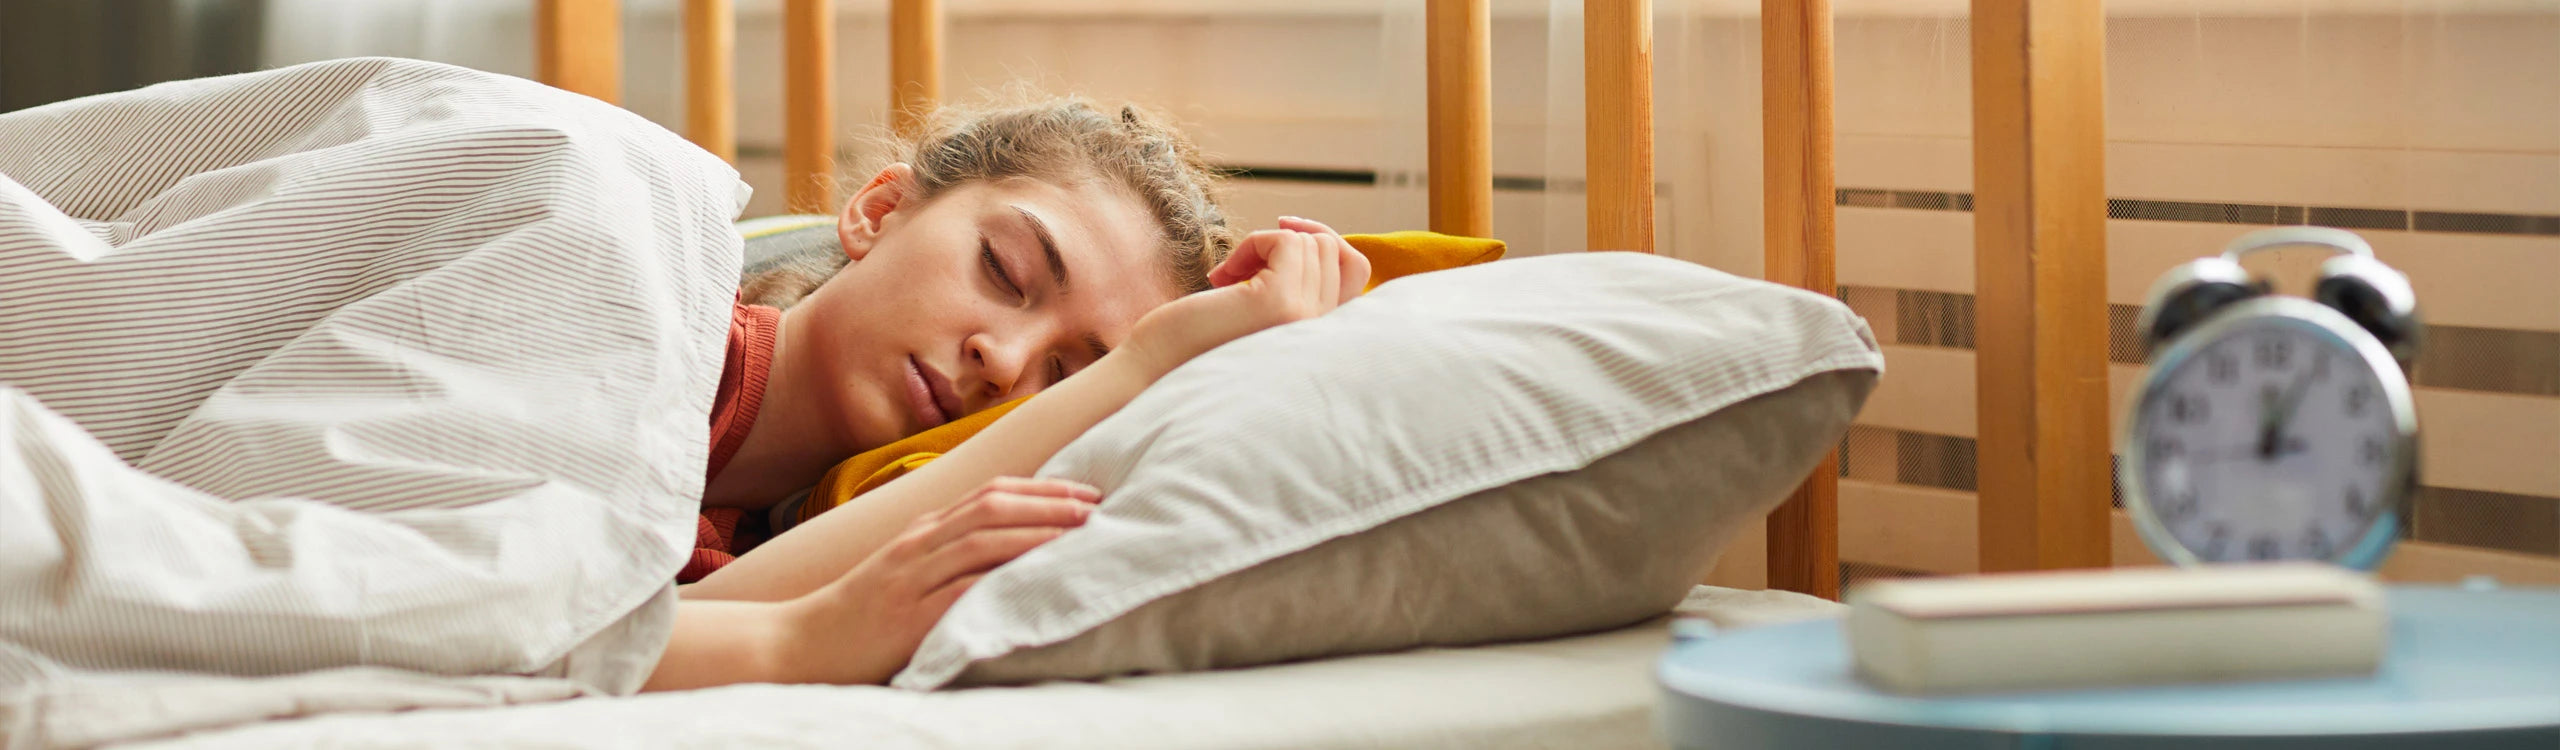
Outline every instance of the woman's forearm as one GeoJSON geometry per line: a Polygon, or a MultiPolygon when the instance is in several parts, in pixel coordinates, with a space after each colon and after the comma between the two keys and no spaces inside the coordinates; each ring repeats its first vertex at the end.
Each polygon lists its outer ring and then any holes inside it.
{"type": "Polygon", "coordinates": [[[648,691],[693,689],[734,683],[788,681],[781,664],[789,645],[780,604],[761,602],[679,601],[674,629],[666,649],[641,690],[648,691]]]}
{"type": "Polygon", "coordinates": [[[1163,367],[1131,346],[1122,348],[1026,402],[950,452],[913,473],[865,494],[860,502],[837,507],[764,544],[683,591],[685,598],[780,601],[803,595],[840,576],[885,544],[918,516],[948,506],[987,481],[1002,476],[1028,476],[1064,446],[1119,409],[1162,375],[1163,367]]]}

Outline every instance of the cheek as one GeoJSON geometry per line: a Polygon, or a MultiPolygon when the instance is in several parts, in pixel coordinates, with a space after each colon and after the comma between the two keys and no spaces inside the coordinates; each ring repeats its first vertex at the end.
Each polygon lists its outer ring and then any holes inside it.
{"type": "Polygon", "coordinates": [[[855,264],[830,284],[823,319],[840,357],[880,357],[956,344],[964,329],[987,321],[989,315],[1003,312],[974,281],[973,268],[954,263],[909,262],[873,260],[855,264]]]}

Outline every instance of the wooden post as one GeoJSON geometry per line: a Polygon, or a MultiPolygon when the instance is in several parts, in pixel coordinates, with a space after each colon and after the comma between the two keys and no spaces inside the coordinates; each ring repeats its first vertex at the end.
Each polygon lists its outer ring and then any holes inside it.
{"type": "Polygon", "coordinates": [[[1490,0],[1430,0],[1427,10],[1428,68],[1428,115],[1429,229],[1439,233],[1477,237],[1491,237],[1490,70],[1490,0]]]}
{"type": "Polygon", "coordinates": [[[1972,0],[1972,28],[1976,267],[1976,332],[1980,561],[1984,572],[2109,566],[2110,452],[2108,421],[2103,105],[2104,19],[2101,0],[1972,0]]]}
{"type": "MultiPolygon", "coordinates": [[[[1831,0],[1763,0],[1761,14],[1764,140],[1764,276],[1768,280],[1835,296],[1832,23],[1831,0]]],[[[1797,591],[1834,600],[1839,599],[1838,536],[1838,454],[1827,455],[1793,495],[1767,518],[1768,587],[1797,591]]]]}
{"type": "Polygon", "coordinates": [[[784,24],[785,49],[784,102],[786,125],[784,187],[786,210],[798,213],[830,213],[834,210],[835,104],[833,77],[834,23],[830,0],[786,0],[784,24]]]}
{"type": "Polygon", "coordinates": [[[940,0],[892,0],[889,13],[891,35],[890,98],[893,130],[900,134],[914,134],[942,97],[942,49],[943,15],[940,0]]]}
{"type": "Polygon", "coordinates": [[[539,0],[535,14],[537,45],[537,78],[548,85],[582,94],[610,103],[619,104],[621,65],[621,34],[618,0],[539,0]]]}
{"type": "Polygon", "coordinates": [[[1585,0],[1586,101],[1586,138],[1588,250],[1654,250],[1651,73],[1652,49],[1651,0],[1585,0]]]}
{"type": "Polygon", "coordinates": [[[687,135],[692,142],[732,164],[736,163],[734,71],[735,24],[731,0],[686,0],[684,8],[684,32],[686,41],[687,135]]]}

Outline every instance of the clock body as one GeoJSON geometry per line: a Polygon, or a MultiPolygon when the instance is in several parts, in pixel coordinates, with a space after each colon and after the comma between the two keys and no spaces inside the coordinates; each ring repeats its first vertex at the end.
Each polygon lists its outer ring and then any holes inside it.
{"type": "Polygon", "coordinates": [[[2167,343],[2154,357],[2128,416],[2119,476],[2125,507],[2146,543],[2163,559],[2180,565],[2263,560],[2324,560],[2359,569],[2376,567],[2404,529],[2416,485],[2417,423],[2411,389],[2403,370],[2382,342],[2337,311],[2308,299],[2266,296],[2235,303],[2167,343]]]}

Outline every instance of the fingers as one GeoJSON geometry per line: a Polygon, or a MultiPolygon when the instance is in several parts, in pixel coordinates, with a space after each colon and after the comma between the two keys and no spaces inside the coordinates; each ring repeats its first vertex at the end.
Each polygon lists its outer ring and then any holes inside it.
{"type": "MultiPolygon", "coordinates": [[[[1270,253],[1289,241],[1292,234],[1303,234],[1330,237],[1342,247],[1348,247],[1347,241],[1341,241],[1337,232],[1321,222],[1294,216],[1282,216],[1277,222],[1279,228],[1251,233],[1241,240],[1222,263],[1211,271],[1208,279],[1212,286],[1223,287],[1252,277],[1269,264],[1270,253]]],[[[1360,268],[1367,268],[1365,257],[1360,260],[1360,268]]]]}
{"type": "Polygon", "coordinates": [[[981,488],[981,492],[992,491],[1075,499],[1098,503],[1102,496],[1100,490],[1090,485],[1063,479],[1051,478],[1034,478],[1005,476],[992,479],[981,488]]]}
{"type": "Polygon", "coordinates": [[[1316,234],[1338,235],[1339,233],[1323,223],[1314,220],[1292,216],[1284,216],[1279,218],[1277,223],[1279,227],[1294,231],[1316,234]]]}
{"type": "Polygon", "coordinates": [[[966,576],[982,574],[1019,557],[1023,554],[1064,534],[1069,529],[1048,527],[982,529],[958,538],[937,548],[922,560],[918,580],[924,585],[917,590],[930,594],[966,576]]]}
{"type": "Polygon", "coordinates": [[[1328,277],[1338,279],[1337,283],[1326,285],[1327,290],[1338,290],[1337,303],[1347,301],[1359,295],[1366,287],[1372,268],[1368,259],[1329,226],[1317,221],[1300,217],[1285,216],[1280,218],[1278,224],[1281,228],[1318,235],[1319,239],[1335,250],[1327,254],[1328,260],[1336,264],[1335,269],[1328,277]]]}
{"type": "Polygon", "coordinates": [[[1329,233],[1310,234],[1313,264],[1317,266],[1313,287],[1307,290],[1318,302],[1313,312],[1320,314],[1339,304],[1343,298],[1336,293],[1340,287],[1341,265],[1341,253],[1348,246],[1339,236],[1329,233]]]}
{"type": "Polygon", "coordinates": [[[1339,300],[1345,303],[1365,292],[1372,270],[1371,262],[1361,252],[1337,235],[1332,237],[1334,241],[1341,243],[1339,300]]]}
{"type": "Polygon", "coordinates": [[[1297,232],[1284,229],[1254,231],[1240,241],[1221,264],[1211,271],[1208,279],[1212,286],[1223,287],[1255,276],[1268,265],[1268,258],[1275,246],[1297,232]]]}
{"type": "Polygon", "coordinates": [[[1101,498],[1098,489],[1064,480],[1001,477],[986,484],[964,501],[920,519],[909,533],[914,534],[915,554],[928,554],[965,535],[987,529],[1017,527],[1072,527],[1081,525],[1101,498]]]}
{"type": "Polygon", "coordinates": [[[1295,297],[1289,293],[1303,288],[1314,271],[1307,257],[1312,241],[1309,235],[1288,230],[1272,230],[1281,234],[1272,241],[1269,251],[1269,264],[1255,278],[1267,278],[1277,286],[1270,291],[1284,299],[1295,297]]]}

